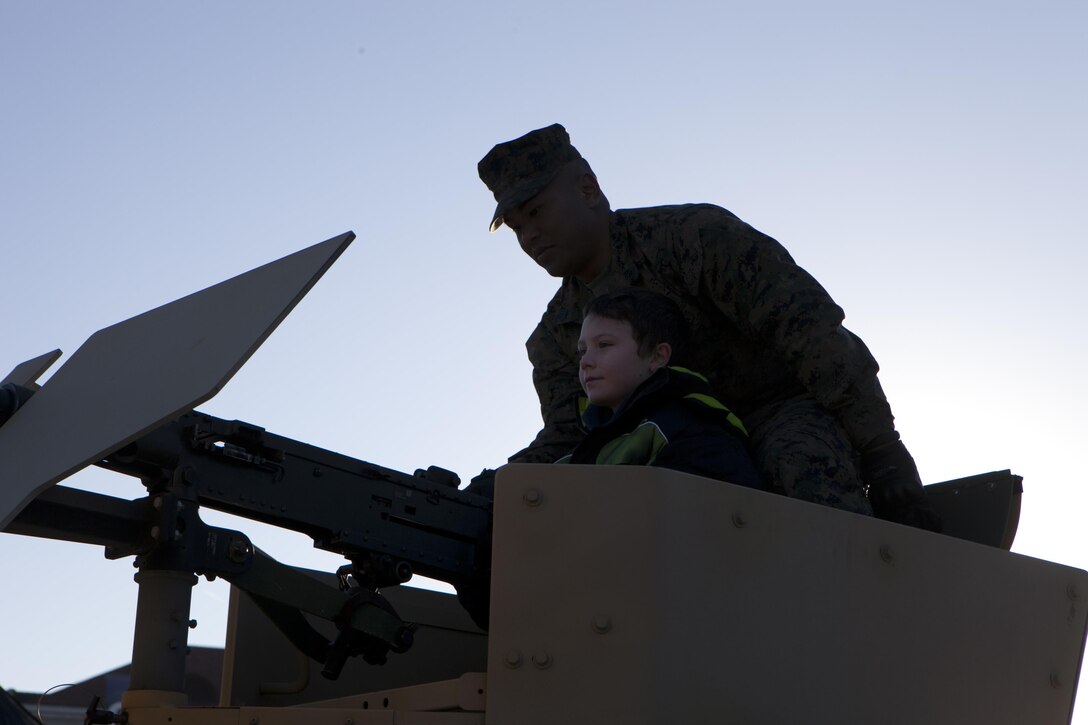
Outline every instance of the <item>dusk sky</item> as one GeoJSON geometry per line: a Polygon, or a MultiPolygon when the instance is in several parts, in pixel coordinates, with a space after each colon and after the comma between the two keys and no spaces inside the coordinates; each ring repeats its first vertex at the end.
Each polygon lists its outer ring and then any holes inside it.
{"type": "MultiPolygon", "coordinates": [[[[669,2],[319,2],[4,2],[0,3],[0,309],[7,311],[0,339],[0,378],[19,362],[58,347],[69,356],[96,330],[345,231],[359,238],[224,390],[200,409],[398,470],[440,465],[468,478],[526,445],[541,424],[523,344],[558,284],[522,254],[509,230],[487,233],[495,201],[476,175],[476,162],[496,143],[559,121],[591,163],[614,208],[690,202],[717,203],[782,243],[847,312],[846,323],[873,351],[901,433],[927,483],[1007,468],[1024,477],[1023,511],[1013,552],[1088,569],[1085,360],[1086,198],[1088,194],[1088,5],[1083,2],[669,2]]],[[[129,662],[136,591],[129,561],[105,561],[99,548],[3,534],[0,538],[0,686],[30,691],[81,680],[129,662]]],[[[302,537],[208,513],[207,522],[241,528],[264,550],[289,563],[333,570],[343,562],[302,537]]],[[[223,644],[228,586],[201,581],[194,591],[192,644],[223,644]]],[[[88,469],[65,483],[135,499],[144,493],[138,481],[88,469]]],[[[1088,724],[1084,705],[1073,722],[1088,724]]]]}

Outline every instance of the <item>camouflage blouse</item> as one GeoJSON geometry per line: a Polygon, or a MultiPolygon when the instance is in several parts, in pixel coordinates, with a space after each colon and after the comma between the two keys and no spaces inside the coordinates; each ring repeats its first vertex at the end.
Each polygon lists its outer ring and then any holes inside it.
{"type": "Polygon", "coordinates": [[[819,283],[796,263],[780,243],[747,225],[730,212],[707,203],[614,211],[611,222],[612,256],[608,267],[590,284],[566,277],[526,344],[545,425],[533,442],[509,460],[520,462],[553,462],[573,448],[581,439],[576,402],[581,392],[576,351],[584,305],[595,296],[623,286],[643,287],[666,294],[679,304],[691,328],[692,354],[685,364],[706,374],[717,397],[730,407],[754,432],[763,418],[774,414],[775,404],[802,396],[812,396],[839,419],[856,448],[893,427],[891,411],[876,376],[878,365],[862,341],[841,325],[845,315],[819,283]]]}

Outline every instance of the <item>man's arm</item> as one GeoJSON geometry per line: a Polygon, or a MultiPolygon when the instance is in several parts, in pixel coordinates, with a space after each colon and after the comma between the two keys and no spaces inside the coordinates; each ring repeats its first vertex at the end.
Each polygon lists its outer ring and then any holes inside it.
{"type": "Polygon", "coordinates": [[[810,274],[796,264],[787,251],[776,241],[738,220],[729,220],[702,230],[700,237],[703,252],[702,277],[703,290],[720,310],[748,329],[750,334],[771,347],[788,367],[799,383],[840,420],[855,447],[860,451],[877,436],[894,429],[892,411],[877,379],[878,365],[866,346],[858,337],[842,326],[844,313],[825,290],[810,274]]]}
{"type": "Polygon", "coordinates": [[[510,457],[510,462],[531,463],[552,463],[572,450],[584,436],[577,417],[577,399],[582,393],[578,379],[578,365],[576,355],[577,326],[576,315],[564,314],[552,305],[526,343],[527,352],[533,367],[533,382],[539,398],[544,426],[530,445],[510,457]],[[573,331],[573,340],[568,339],[573,331]]]}
{"type": "MultiPolygon", "coordinates": [[[[860,457],[861,474],[875,512],[882,518],[939,531],[940,521],[926,501],[915,462],[895,432],[892,412],[877,378],[878,365],[861,339],[842,326],[844,312],[817,281],[797,264],[779,243],[740,221],[730,220],[721,227],[705,230],[704,282],[707,290],[728,289],[742,297],[728,302],[736,310],[742,310],[753,333],[775,349],[804,388],[839,419],[860,457]]],[[[724,301],[722,295],[714,295],[716,305],[724,301]]]]}

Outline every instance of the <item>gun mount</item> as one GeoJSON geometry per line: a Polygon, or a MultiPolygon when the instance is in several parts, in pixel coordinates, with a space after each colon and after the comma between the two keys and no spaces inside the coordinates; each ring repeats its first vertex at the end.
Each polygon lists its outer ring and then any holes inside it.
{"type": "MultiPolygon", "coordinates": [[[[928,488],[956,539],[671,471],[641,467],[508,465],[496,477],[495,502],[457,489],[457,476],[436,467],[405,474],[269,433],[258,426],[215,418],[193,408],[213,396],[350,243],[350,232],[97,333],[39,390],[34,381],[57,356],[54,352],[19,365],[7,378],[6,421],[0,428],[0,530],[104,546],[109,558],[135,556],[139,589],[130,685],[122,716],[130,725],[246,722],[483,724],[719,722],[1059,723],[1069,721],[1088,628],[1088,573],[1008,553],[1019,510],[1019,478],[1006,471],[928,488]],[[183,690],[189,603],[196,575],[224,578],[245,594],[277,634],[235,651],[232,669],[258,670],[272,658],[276,636],[314,661],[327,678],[335,678],[353,655],[375,664],[412,646],[414,624],[403,620],[379,589],[405,581],[415,572],[462,586],[492,588],[486,674],[359,696],[342,677],[339,697],[313,702],[302,683],[290,709],[246,702],[228,688],[220,708],[186,708],[183,690]],[[199,516],[203,506],[303,533],[349,561],[329,583],[280,564],[257,549],[243,532],[206,525],[199,516]],[[131,501],[56,484],[89,464],[139,478],[148,495],[131,501]],[[977,501],[991,508],[978,526],[977,501]],[[494,562],[489,560],[494,505],[494,562]]],[[[115,717],[94,707],[99,722],[115,717]]]]}

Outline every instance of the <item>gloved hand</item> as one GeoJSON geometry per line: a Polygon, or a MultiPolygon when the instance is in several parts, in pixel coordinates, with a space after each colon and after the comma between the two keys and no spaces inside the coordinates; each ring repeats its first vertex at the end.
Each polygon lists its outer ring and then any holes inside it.
{"type": "Polygon", "coordinates": [[[469,484],[463,491],[494,500],[494,478],[496,473],[494,469],[485,468],[477,475],[471,479],[469,484]]]}
{"type": "Polygon", "coordinates": [[[901,441],[899,433],[893,430],[879,435],[862,449],[860,460],[862,481],[868,487],[868,496],[875,515],[879,518],[932,531],[940,531],[942,526],[940,517],[926,498],[914,460],[901,441]]]}

